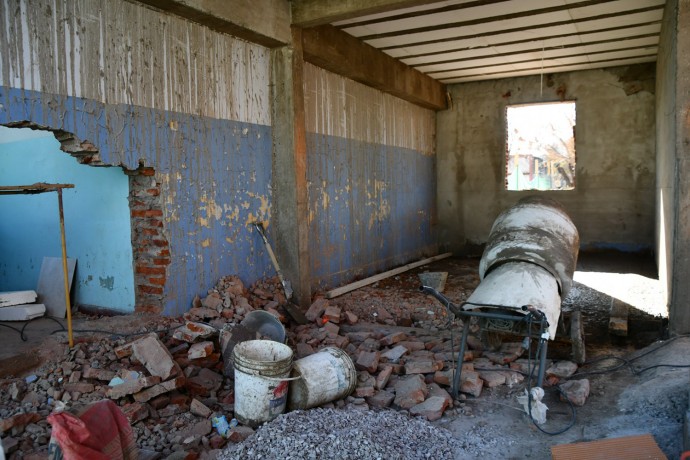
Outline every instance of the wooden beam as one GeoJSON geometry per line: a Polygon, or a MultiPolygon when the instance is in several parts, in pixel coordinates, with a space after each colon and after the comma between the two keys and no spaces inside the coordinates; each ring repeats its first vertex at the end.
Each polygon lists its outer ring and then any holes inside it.
{"type": "Polygon", "coordinates": [[[439,0],[342,0],[334,1],[312,0],[292,0],[292,24],[301,27],[310,27],[322,25],[372,14],[383,13],[403,8],[423,5],[437,2],[439,0]]]}
{"type": "Polygon", "coordinates": [[[302,36],[304,59],[310,63],[413,103],[434,110],[446,110],[446,89],[445,85],[397,60],[333,26],[328,25],[314,28],[303,29],[302,36]]]}
{"type": "Polygon", "coordinates": [[[135,0],[136,2],[148,5],[203,25],[215,30],[255,43],[271,48],[289,44],[291,39],[290,22],[290,7],[288,2],[284,0],[235,0],[227,2],[223,0],[135,0]]]}

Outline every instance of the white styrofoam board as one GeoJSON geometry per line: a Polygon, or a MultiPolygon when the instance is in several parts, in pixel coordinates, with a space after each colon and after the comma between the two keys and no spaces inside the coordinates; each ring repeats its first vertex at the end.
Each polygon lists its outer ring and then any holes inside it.
{"type": "Polygon", "coordinates": [[[32,290],[27,290],[21,291],[0,292],[0,307],[7,307],[11,306],[16,305],[26,304],[35,302],[37,297],[37,293],[32,290]]]}
{"type": "Polygon", "coordinates": [[[33,304],[17,305],[0,308],[0,321],[26,321],[43,316],[47,310],[44,304],[37,304],[33,304]]]}
{"type": "MultiPolygon", "coordinates": [[[[39,276],[38,285],[36,290],[39,296],[38,301],[46,305],[47,315],[58,318],[64,318],[66,315],[66,307],[64,289],[64,276],[63,272],[62,259],[58,257],[44,257],[39,276]]],[[[76,265],[76,259],[67,258],[68,272],[68,285],[71,290],[71,287],[76,265]]]]}

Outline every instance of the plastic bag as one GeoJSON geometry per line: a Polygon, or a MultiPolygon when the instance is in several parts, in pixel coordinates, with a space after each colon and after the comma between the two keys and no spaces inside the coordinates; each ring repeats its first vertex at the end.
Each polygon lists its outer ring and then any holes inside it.
{"type": "Polygon", "coordinates": [[[52,447],[48,457],[58,459],[62,458],[74,460],[137,460],[138,452],[133,431],[127,419],[117,405],[108,399],[90,405],[79,417],[65,411],[48,415],[47,420],[52,426],[51,441],[52,447]],[[60,448],[53,444],[54,440],[60,448]]]}
{"type": "Polygon", "coordinates": [[[544,424],[546,421],[546,413],[548,408],[545,404],[541,402],[544,396],[544,390],[539,387],[535,387],[530,390],[531,400],[531,408],[528,408],[528,402],[530,398],[528,396],[527,390],[525,390],[525,394],[517,397],[518,402],[523,405],[523,410],[528,414],[530,414],[534,421],[538,424],[544,424]]]}

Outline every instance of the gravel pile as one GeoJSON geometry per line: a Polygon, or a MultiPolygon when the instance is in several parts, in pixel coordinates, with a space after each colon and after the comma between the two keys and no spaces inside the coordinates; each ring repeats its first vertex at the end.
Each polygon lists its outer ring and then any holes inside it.
{"type": "Polygon", "coordinates": [[[315,409],[307,411],[296,411],[282,415],[258,429],[256,434],[242,443],[230,447],[218,458],[225,459],[412,459],[454,459],[462,449],[462,444],[453,438],[448,431],[435,427],[424,420],[410,417],[396,411],[375,411],[315,409]]]}

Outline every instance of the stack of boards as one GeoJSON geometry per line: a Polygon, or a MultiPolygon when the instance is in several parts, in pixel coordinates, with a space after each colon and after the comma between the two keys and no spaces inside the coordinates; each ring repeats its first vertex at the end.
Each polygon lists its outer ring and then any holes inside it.
{"type": "Polygon", "coordinates": [[[38,297],[36,292],[31,289],[26,291],[0,292],[0,321],[28,321],[45,315],[46,311],[45,305],[41,303],[35,303],[38,297]]]}

